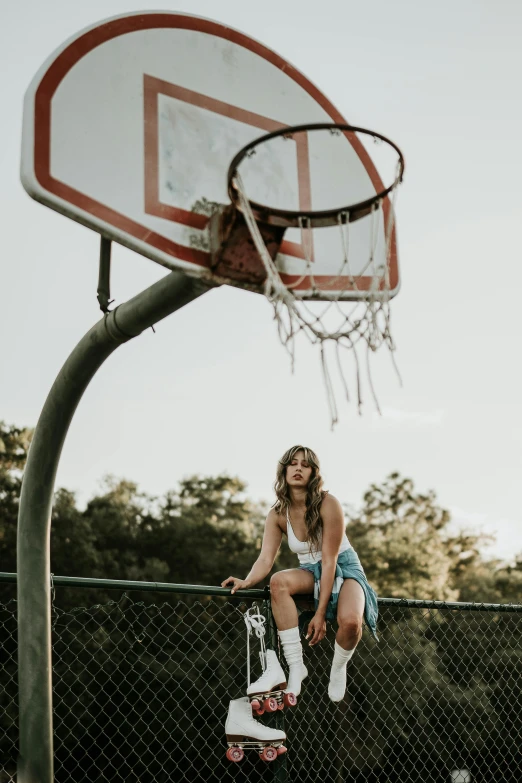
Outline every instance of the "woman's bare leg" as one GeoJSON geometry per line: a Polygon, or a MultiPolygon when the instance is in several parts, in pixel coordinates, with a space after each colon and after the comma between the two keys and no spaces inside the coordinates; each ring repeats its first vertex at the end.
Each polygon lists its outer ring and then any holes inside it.
{"type": "Polygon", "coordinates": [[[362,627],[365,604],[365,597],[364,592],[360,584],[355,579],[346,579],[343,583],[339,594],[337,614],[338,626],[338,631],[336,637],[337,642],[344,650],[354,650],[362,636],[362,627]]]}
{"type": "Polygon", "coordinates": [[[273,615],[279,632],[298,626],[298,614],[292,595],[305,595],[313,593],[314,587],[314,581],[313,574],[303,569],[289,569],[274,573],[270,581],[271,601],[273,615]]]}
{"type": "Polygon", "coordinates": [[[291,569],[284,571],[278,572],[272,576],[270,584],[272,611],[278,630],[278,635],[289,670],[287,686],[286,690],[296,696],[300,694],[302,681],[308,673],[303,661],[302,646],[298,626],[298,614],[292,595],[307,595],[313,592],[314,579],[311,573],[302,569],[291,569]]]}
{"type": "Polygon", "coordinates": [[[365,595],[359,583],[353,579],[348,579],[343,582],[338,601],[338,630],[334,647],[334,653],[330,677],[328,692],[330,699],[335,702],[341,701],[345,696],[347,678],[346,667],[362,635],[362,624],[365,605],[365,595]]]}

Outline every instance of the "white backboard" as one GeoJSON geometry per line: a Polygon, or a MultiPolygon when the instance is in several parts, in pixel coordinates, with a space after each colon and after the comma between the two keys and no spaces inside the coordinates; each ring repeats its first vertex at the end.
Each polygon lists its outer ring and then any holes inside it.
{"type": "MultiPolygon", "coordinates": [[[[243,34],[218,23],[182,13],[142,12],[120,16],[94,25],[69,40],[44,64],[27,91],[24,108],[22,182],[31,196],[46,205],[169,268],[211,279],[207,225],[213,204],[229,204],[226,177],[229,163],[242,146],[265,133],[285,126],[317,122],[347,122],[322,93],[298,71],[270,49],[243,34]]],[[[343,139],[341,153],[325,160],[312,136],[304,145],[301,139],[260,151],[244,179],[256,199],[293,210],[298,205],[320,210],[328,197],[341,204],[373,195],[384,187],[364,146],[343,139]]],[[[341,244],[338,228],[314,230],[313,260],[316,285],[343,290],[347,283],[338,278],[341,244]]],[[[297,229],[287,231],[276,263],[285,282],[292,282],[304,273],[304,240],[297,229]]],[[[366,263],[370,238],[370,219],[361,219],[350,228],[353,275],[366,263]]],[[[391,296],[399,289],[397,253],[394,232],[389,262],[391,296]]],[[[385,260],[384,223],[390,206],[387,199],[380,215],[378,251],[385,260]]]]}

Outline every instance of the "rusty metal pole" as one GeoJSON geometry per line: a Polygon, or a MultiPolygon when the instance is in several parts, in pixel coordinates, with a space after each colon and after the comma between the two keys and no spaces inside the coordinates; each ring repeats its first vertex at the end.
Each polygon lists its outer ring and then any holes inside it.
{"type": "Polygon", "coordinates": [[[179,272],[172,272],[138,295],[104,316],[81,340],[68,358],[53,384],[40,416],[29,452],[21,493],[18,526],[18,566],[19,718],[20,750],[17,779],[19,783],[52,783],[54,777],[53,764],[51,626],[50,599],[50,539],[51,513],[55,479],[63,444],[76,408],[85,390],[98,369],[113,351],[121,345],[207,291],[208,286],[179,272]]]}

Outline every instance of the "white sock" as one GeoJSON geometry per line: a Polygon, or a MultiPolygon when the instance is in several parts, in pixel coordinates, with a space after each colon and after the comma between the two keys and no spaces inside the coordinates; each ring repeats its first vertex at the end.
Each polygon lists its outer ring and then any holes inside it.
{"type": "Polygon", "coordinates": [[[335,702],[341,701],[345,695],[347,678],[346,669],[347,664],[353,655],[355,648],[351,650],[344,650],[335,640],[334,647],[334,656],[331,669],[328,693],[330,699],[335,702]]]}
{"type": "Polygon", "coordinates": [[[290,629],[278,632],[284,655],[289,668],[289,674],[286,692],[290,692],[297,696],[301,693],[301,682],[308,673],[303,661],[302,645],[300,639],[299,628],[295,627],[290,629]]]}

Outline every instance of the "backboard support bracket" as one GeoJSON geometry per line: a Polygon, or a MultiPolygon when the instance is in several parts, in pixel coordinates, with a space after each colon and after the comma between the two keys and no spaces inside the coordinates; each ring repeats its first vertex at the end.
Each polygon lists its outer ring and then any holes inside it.
{"type": "MultiPolygon", "coordinates": [[[[212,215],[209,225],[209,233],[211,260],[211,267],[216,275],[250,284],[254,286],[260,286],[266,281],[266,271],[255,248],[253,241],[243,216],[232,204],[221,208],[212,215]]],[[[258,225],[271,258],[275,260],[282,244],[285,228],[263,224],[258,225]]]]}
{"type": "Polygon", "coordinates": [[[110,304],[115,300],[110,300],[110,279],[111,257],[111,240],[101,235],[100,240],[99,275],[97,293],[97,298],[100,308],[103,313],[108,313],[110,304]]]}

